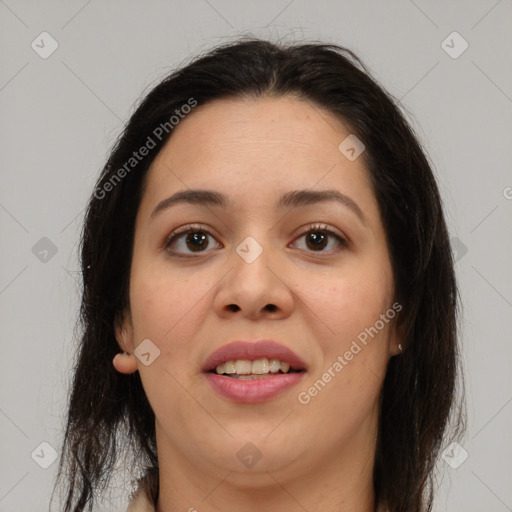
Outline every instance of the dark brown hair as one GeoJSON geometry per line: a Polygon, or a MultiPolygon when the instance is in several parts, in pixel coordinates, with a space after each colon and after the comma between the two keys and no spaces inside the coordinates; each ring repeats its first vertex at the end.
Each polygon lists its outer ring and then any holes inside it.
{"type": "Polygon", "coordinates": [[[125,376],[112,367],[112,358],[120,350],[114,334],[114,322],[129,305],[129,279],[135,220],[148,168],[163,145],[172,134],[172,129],[153,139],[157,146],[143,159],[127,171],[126,163],[156,130],[192,99],[200,105],[222,98],[259,97],[263,95],[293,95],[329,111],[347,125],[366,146],[363,156],[380,210],[389,245],[395,285],[395,300],[404,306],[399,323],[403,333],[403,354],[390,359],[382,390],[378,437],[373,475],[376,501],[393,512],[424,512],[432,509],[435,464],[453,413],[453,433],[463,432],[463,398],[457,399],[459,357],[457,343],[458,296],[449,239],[437,184],[426,156],[396,100],[379,86],[361,61],[349,50],[334,44],[315,43],[283,45],[256,39],[241,39],[216,48],[166,77],[142,100],[115,144],[89,202],[81,240],[81,264],[83,291],[80,315],[82,332],[75,368],[58,479],[65,487],[65,511],[91,510],[96,497],[107,488],[116,464],[124,454],[141,475],[149,468],[158,469],[155,435],[155,417],[144,392],[138,372],[125,376]]]}

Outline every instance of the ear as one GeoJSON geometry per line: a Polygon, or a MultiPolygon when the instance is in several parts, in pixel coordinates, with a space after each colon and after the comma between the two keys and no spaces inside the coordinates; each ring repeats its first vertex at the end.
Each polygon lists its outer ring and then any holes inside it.
{"type": "Polygon", "coordinates": [[[405,337],[404,327],[402,321],[401,323],[399,318],[395,318],[391,326],[389,351],[390,349],[390,357],[400,355],[404,353],[405,347],[404,341],[405,337]]]}
{"type": "Polygon", "coordinates": [[[113,360],[113,365],[118,372],[125,374],[130,374],[135,372],[138,368],[137,360],[133,353],[134,349],[133,338],[133,329],[131,315],[129,312],[124,312],[115,318],[115,336],[122,353],[116,354],[113,360]]]}

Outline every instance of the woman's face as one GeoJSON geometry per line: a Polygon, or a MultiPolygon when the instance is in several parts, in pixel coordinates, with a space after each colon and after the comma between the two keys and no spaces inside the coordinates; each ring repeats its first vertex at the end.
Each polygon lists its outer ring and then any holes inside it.
{"type": "Polygon", "coordinates": [[[160,463],[168,459],[213,475],[230,471],[246,475],[269,471],[277,478],[310,473],[312,469],[350,461],[356,474],[363,466],[357,457],[371,455],[376,439],[379,395],[389,357],[399,352],[393,319],[402,306],[393,303],[393,277],[385,234],[362,156],[350,150],[350,132],[328,112],[310,103],[289,97],[270,97],[254,100],[218,100],[197,108],[174,128],[172,136],[152,164],[137,216],[130,284],[130,309],[117,336],[123,348],[132,354],[138,346],[136,365],[155,415],[160,463]],[[224,203],[206,200],[198,193],[188,201],[168,201],[174,194],[196,190],[207,191],[224,197],[224,203]],[[243,372],[229,376],[208,371],[212,364],[224,359],[235,360],[218,370],[243,372]],[[239,339],[251,346],[235,346],[233,353],[223,349],[214,362],[211,354],[239,339]],[[301,371],[282,375],[287,362],[301,371]],[[191,234],[173,234],[191,227],[191,234]],[[277,347],[257,340],[272,340],[277,347]]]}

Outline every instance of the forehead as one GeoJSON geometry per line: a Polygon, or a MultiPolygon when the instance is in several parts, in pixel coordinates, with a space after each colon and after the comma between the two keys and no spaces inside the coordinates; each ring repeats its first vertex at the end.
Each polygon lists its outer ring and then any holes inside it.
{"type": "Polygon", "coordinates": [[[269,197],[275,194],[281,195],[291,189],[312,189],[335,188],[358,198],[364,203],[374,201],[363,157],[350,161],[340,151],[339,146],[350,134],[350,128],[324,108],[305,100],[286,96],[268,96],[263,98],[221,99],[197,107],[174,128],[171,136],[150,167],[147,192],[152,202],[158,201],[161,196],[179,189],[199,187],[224,190],[228,194],[246,200],[248,196],[269,197]]]}
{"type": "Polygon", "coordinates": [[[200,150],[202,154],[209,149],[224,147],[227,143],[231,152],[246,151],[259,154],[262,159],[266,153],[257,150],[263,145],[277,154],[281,147],[283,152],[293,146],[301,153],[306,152],[319,156],[321,152],[326,151],[328,144],[336,149],[341,141],[340,137],[345,138],[349,131],[334,115],[322,108],[308,101],[288,96],[268,96],[261,98],[220,99],[198,107],[175,128],[172,135],[164,149],[186,148],[200,150]]]}

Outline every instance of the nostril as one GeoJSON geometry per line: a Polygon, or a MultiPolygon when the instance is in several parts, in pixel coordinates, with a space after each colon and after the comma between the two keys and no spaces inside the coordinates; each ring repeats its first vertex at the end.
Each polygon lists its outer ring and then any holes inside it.
{"type": "Polygon", "coordinates": [[[266,307],[266,308],[268,311],[272,311],[272,312],[276,310],[277,309],[275,305],[271,304],[268,304],[266,307]]]}

